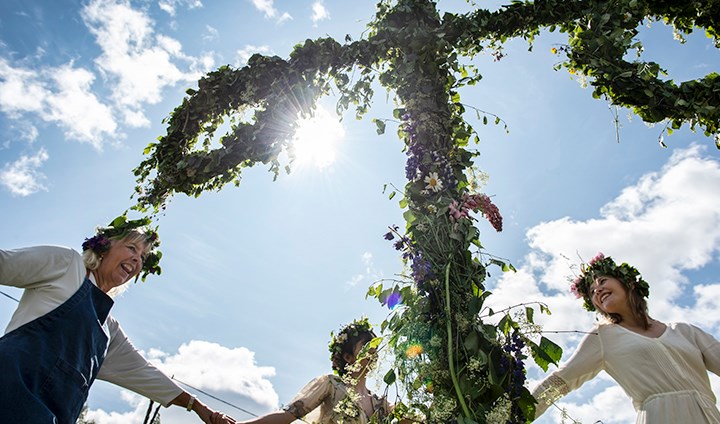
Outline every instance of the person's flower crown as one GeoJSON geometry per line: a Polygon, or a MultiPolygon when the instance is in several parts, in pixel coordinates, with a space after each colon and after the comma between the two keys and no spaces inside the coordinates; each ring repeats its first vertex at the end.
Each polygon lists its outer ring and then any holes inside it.
{"type": "Polygon", "coordinates": [[[82,251],[91,250],[101,256],[110,249],[112,239],[121,239],[128,235],[132,230],[137,230],[145,234],[148,247],[148,251],[143,258],[143,266],[141,272],[141,278],[144,282],[148,274],[161,274],[161,269],[159,263],[163,253],[156,249],[161,244],[156,230],[149,227],[151,223],[151,219],[147,217],[129,221],[125,215],[121,215],[110,222],[109,226],[96,228],[96,234],[90,238],[86,238],[82,245],[82,251]]]}
{"type": "Polygon", "coordinates": [[[367,317],[365,317],[343,326],[338,332],[336,336],[334,332],[331,332],[331,340],[328,346],[328,348],[331,353],[331,362],[336,354],[342,354],[344,345],[350,337],[357,336],[363,333],[370,333],[372,330],[372,326],[367,317]]]}
{"type": "Polygon", "coordinates": [[[604,276],[608,276],[613,277],[620,281],[628,290],[635,291],[643,297],[649,297],[649,284],[642,278],[640,273],[636,268],[625,263],[617,265],[611,257],[605,257],[603,253],[599,253],[586,264],[581,264],[581,273],[573,281],[570,286],[571,292],[578,298],[582,297],[584,300],[584,308],[589,311],[595,311],[596,309],[592,301],[591,296],[589,291],[590,287],[597,277],[604,276]]]}

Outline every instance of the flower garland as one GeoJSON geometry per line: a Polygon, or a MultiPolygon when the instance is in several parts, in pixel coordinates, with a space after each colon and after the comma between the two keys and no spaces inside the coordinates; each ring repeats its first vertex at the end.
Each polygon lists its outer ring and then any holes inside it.
{"type": "MultiPolygon", "coordinates": [[[[345,345],[349,338],[365,333],[369,333],[372,334],[372,326],[367,317],[363,317],[355,320],[353,322],[341,327],[337,334],[331,331],[331,339],[327,349],[331,352],[331,360],[332,362],[337,354],[342,355],[345,345]]],[[[333,363],[333,370],[335,374],[342,375],[341,371],[337,369],[333,363]]]]}
{"type": "Polygon", "coordinates": [[[624,263],[617,265],[611,257],[606,257],[600,252],[586,264],[581,264],[581,274],[574,279],[570,286],[571,292],[578,298],[583,298],[584,302],[584,308],[589,311],[595,311],[596,309],[592,301],[592,296],[590,292],[590,288],[597,278],[603,276],[608,276],[618,279],[628,290],[637,292],[643,297],[649,297],[649,285],[641,276],[639,272],[636,268],[624,263]]]}
{"type": "MultiPolygon", "coordinates": [[[[459,87],[480,82],[480,74],[458,60],[489,51],[498,60],[502,58],[502,42],[519,36],[530,41],[546,27],[568,33],[568,45],[554,51],[568,55],[562,64],[579,77],[588,78],[595,89],[592,95],[606,97],[616,104],[632,107],[647,123],[668,120],[674,129],[683,124],[698,125],[708,133],[717,133],[720,120],[720,77],[715,73],[679,85],[657,78],[661,69],[656,63],[625,62],[628,50],[636,47],[635,28],[647,20],[664,19],[685,33],[699,26],[717,41],[717,7],[709,2],[672,2],[576,0],[516,1],[493,12],[479,8],[466,14],[440,13],[434,0],[380,0],[365,40],[341,44],[330,38],[306,41],[294,49],[288,60],[254,55],[242,69],[222,67],[204,77],[169,117],[167,132],[144,151],[148,157],[136,168],[138,211],[163,209],[168,198],[176,192],[196,196],[230,182],[240,184],[240,170],[263,162],[277,176],[280,168],[279,153],[286,148],[294,130],[294,115],[311,113],[316,99],[327,92],[332,81],[340,94],[339,112],[355,106],[358,119],[367,112],[375,78],[397,98],[393,117],[401,122],[398,133],[405,144],[407,181],[400,205],[404,210],[405,228],[394,227],[384,238],[393,239],[410,271],[405,280],[391,287],[374,286],[367,292],[393,311],[381,326],[397,356],[396,369],[383,380],[389,385],[399,378],[413,407],[421,408],[429,423],[489,421],[489,410],[496,419],[517,421],[534,416],[534,398],[519,384],[525,378],[520,351],[528,351],[543,369],[560,360],[561,348],[543,337],[537,344],[519,330],[522,326],[506,312],[498,325],[482,322],[483,301],[490,295],[484,285],[490,263],[510,271],[513,267],[483,253],[479,233],[470,212],[480,212],[496,230],[502,229],[502,217],[488,196],[474,191],[466,173],[472,169],[475,154],[466,148],[471,138],[478,142],[478,135],[465,118],[466,107],[460,100],[459,87]],[[211,140],[215,131],[226,118],[238,124],[220,139],[220,147],[211,150],[209,141],[196,149],[199,140],[211,140]],[[245,112],[256,110],[252,122],[237,122],[245,112]]],[[[374,119],[379,134],[384,132],[386,120],[374,119]]],[[[526,308],[526,320],[532,324],[532,308],[526,308]]]]}
{"type": "Polygon", "coordinates": [[[140,231],[146,235],[146,242],[148,245],[148,251],[143,257],[143,265],[140,278],[144,281],[149,274],[161,274],[161,269],[159,263],[163,253],[157,249],[161,243],[156,229],[148,228],[151,223],[151,219],[147,217],[129,221],[125,215],[121,215],[110,222],[108,226],[96,228],[96,234],[92,237],[86,238],[82,244],[82,251],[91,250],[101,256],[111,248],[111,240],[118,240],[124,238],[133,230],[140,231]]]}

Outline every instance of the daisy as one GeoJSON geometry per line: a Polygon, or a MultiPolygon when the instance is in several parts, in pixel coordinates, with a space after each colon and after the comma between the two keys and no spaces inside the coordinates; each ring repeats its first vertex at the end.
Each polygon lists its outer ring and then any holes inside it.
{"type": "Polygon", "coordinates": [[[436,192],[440,191],[443,187],[442,182],[439,178],[438,174],[436,172],[432,172],[427,176],[425,177],[424,181],[427,185],[426,184],[426,189],[436,192]]]}

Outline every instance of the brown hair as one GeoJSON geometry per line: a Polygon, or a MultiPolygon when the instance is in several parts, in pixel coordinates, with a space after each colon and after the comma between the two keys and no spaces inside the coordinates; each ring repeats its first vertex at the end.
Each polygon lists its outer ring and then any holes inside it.
{"type": "Polygon", "coordinates": [[[337,373],[341,377],[347,373],[346,369],[348,362],[344,359],[345,354],[354,355],[354,349],[358,342],[366,343],[372,340],[376,337],[373,331],[362,331],[354,335],[349,335],[342,345],[340,350],[334,352],[331,358],[332,367],[337,373]]]}
{"type": "MultiPolygon", "coordinates": [[[[600,275],[595,278],[596,283],[600,278],[605,278],[609,277],[614,278],[620,281],[628,299],[628,303],[631,313],[635,319],[641,323],[642,327],[646,330],[650,327],[650,322],[646,298],[634,289],[629,289],[627,282],[621,281],[621,277],[618,277],[610,275],[600,275]]],[[[622,316],[616,313],[607,313],[598,307],[597,310],[601,315],[607,318],[613,323],[618,324],[622,321],[622,316]]]]}

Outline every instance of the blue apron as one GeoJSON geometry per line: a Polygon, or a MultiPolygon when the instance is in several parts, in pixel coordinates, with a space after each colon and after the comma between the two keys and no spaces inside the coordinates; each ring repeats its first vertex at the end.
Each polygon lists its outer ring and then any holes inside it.
{"type": "Polygon", "coordinates": [[[70,299],[52,311],[12,331],[0,338],[0,422],[31,424],[41,423],[74,424],[81,411],[91,386],[105,357],[108,345],[108,337],[102,328],[114,301],[86,278],[83,283],[70,299]]]}

